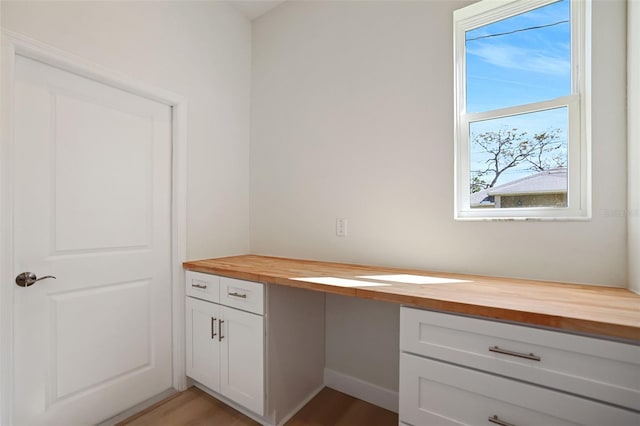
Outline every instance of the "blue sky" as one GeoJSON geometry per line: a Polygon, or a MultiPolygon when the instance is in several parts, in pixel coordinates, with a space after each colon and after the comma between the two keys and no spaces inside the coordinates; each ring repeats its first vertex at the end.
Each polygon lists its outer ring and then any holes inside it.
{"type": "MultiPolygon", "coordinates": [[[[570,14],[569,0],[562,0],[541,8],[466,32],[467,112],[480,112],[556,98],[571,94],[570,39],[570,26],[568,22],[570,14]],[[547,26],[543,28],[529,29],[538,26],[547,26]],[[515,31],[511,34],[495,35],[515,31]]],[[[497,120],[474,123],[471,129],[473,133],[496,130],[504,126],[515,127],[532,134],[552,128],[561,128],[566,140],[566,108],[547,111],[497,120]]],[[[471,145],[471,170],[482,168],[486,158],[471,145]]],[[[523,170],[511,170],[500,183],[520,178],[531,173],[523,170]]]]}
{"type": "MultiPolygon", "coordinates": [[[[467,91],[467,112],[478,112],[565,96],[571,92],[570,57],[570,26],[567,22],[550,27],[536,29],[487,38],[466,41],[467,91]]],[[[496,34],[569,20],[569,0],[563,0],[544,7],[466,32],[467,40],[492,34],[496,34]]]]}

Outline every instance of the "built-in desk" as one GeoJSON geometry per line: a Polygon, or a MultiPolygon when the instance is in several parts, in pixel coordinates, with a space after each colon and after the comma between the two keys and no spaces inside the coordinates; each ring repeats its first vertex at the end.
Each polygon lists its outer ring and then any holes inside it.
{"type": "Polygon", "coordinates": [[[625,339],[640,342],[640,296],[626,289],[600,286],[583,285],[413,270],[249,255],[184,262],[185,269],[246,280],[395,303],[423,308],[490,318],[558,329],[563,331],[594,334],[601,337],[625,339]]]}
{"type": "Polygon", "coordinates": [[[206,277],[197,278],[193,272],[232,278],[265,284],[264,314],[265,322],[265,410],[258,413],[263,424],[282,424],[323,385],[324,353],[324,294],[328,293],[401,304],[400,357],[400,423],[416,426],[447,420],[452,424],[484,424],[488,418],[491,423],[508,424],[509,416],[533,424],[634,424],[640,422],[640,295],[621,288],[525,280],[248,255],[185,262],[184,267],[193,277],[187,286],[201,287],[206,277]],[[499,413],[483,413],[488,406],[499,413]],[[486,398],[487,404],[475,403],[486,398]]]}

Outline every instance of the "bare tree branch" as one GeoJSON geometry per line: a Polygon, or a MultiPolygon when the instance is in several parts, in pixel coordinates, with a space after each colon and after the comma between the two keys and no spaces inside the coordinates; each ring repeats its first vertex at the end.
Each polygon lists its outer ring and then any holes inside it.
{"type": "Polygon", "coordinates": [[[471,176],[470,188],[472,193],[495,186],[499,179],[505,172],[522,164],[529,164],[528,170],[537,172],[566,166],[566,152],[562,153],[565,144],[560,139],[560,129],[554,129],[534,134],[531,138],[527,132],[521,132],[516,128],[503,128],[496,131],[485,132],[474,136],[471,143],[477,147],[488,156],[485,169],[472,171],[471,176]]]}

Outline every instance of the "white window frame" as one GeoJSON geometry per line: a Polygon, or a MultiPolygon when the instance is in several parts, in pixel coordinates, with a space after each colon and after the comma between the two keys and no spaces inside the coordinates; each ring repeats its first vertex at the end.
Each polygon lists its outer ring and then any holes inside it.
{"type": "Polygon", "coordinates": [[[476,113],[467,113],[466,108],[466,76],[465,33],[470,30],[553,3],[558,0],[484,0],[454,12],[454,62],[455,82],[454,105],[455,111],[454,118],[454,171],[454,219],[459,220],[587,220],[591,218],[591,180],[590,77],[590,0],[571,0],[571,60],[572,86],[570,95],[544,101],[476,113]],[[470,208],[470,142],[469,125],[473,122],[567,106],[568,111],[568,140],[567,144],[568,166],[568,182],[567,207],[503,208],[470,208]]]}

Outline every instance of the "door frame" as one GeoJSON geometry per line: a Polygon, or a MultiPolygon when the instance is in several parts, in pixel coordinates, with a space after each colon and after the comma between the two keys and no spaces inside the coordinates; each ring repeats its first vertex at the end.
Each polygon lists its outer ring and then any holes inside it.
{"type": "Polygon", "coordinates": [[[14,334],[13,313],[14,309],[13,244],[13,183],[12,179],[13,127],[14,72],[16,56],[27,57],[55,67],[166,105],[172,108],[172,134],[171,259],[172,319],[172,386],[179,391],[186,389],[184,311],[184,276],[182,264],[186,259],[186,171],[187,103],[184,97],[130,78],[67,52],[12,31],[1,29],[0,38],[1,49],[0,56],[0,121],[2,132],[0,136],[0,372],[0,425],[8,426],[13,422],[13,382],[14,334]]]}

